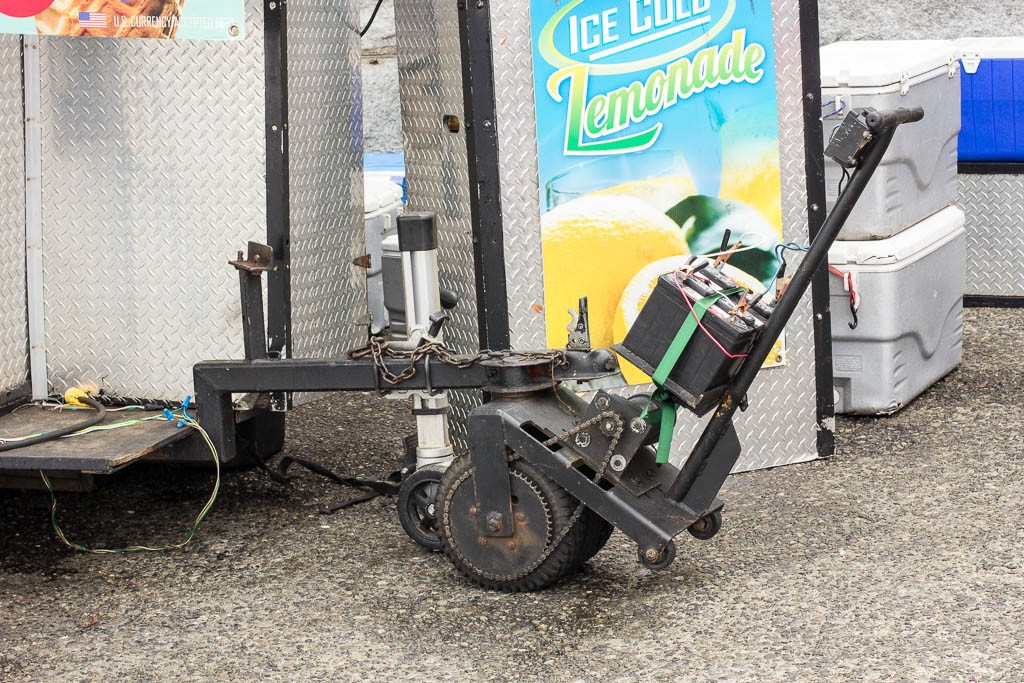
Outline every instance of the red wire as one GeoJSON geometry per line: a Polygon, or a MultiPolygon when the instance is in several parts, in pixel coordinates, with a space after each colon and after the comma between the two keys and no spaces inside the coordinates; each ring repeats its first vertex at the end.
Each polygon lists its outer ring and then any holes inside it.
{"type": "Polygon", "coordinates": [[[848,287],[851,301],[856,304],[857,298],[857,294],[853,280],[849,273],[840,270],[830,264],[829,270],[832,274],[841,278],[846,286],[848,287]]]}
{"type": "Polygon", "coordinates": [[[733,354],[727,351],[724,347],[707,329],[696,314],[693,304],[684,290],[679,278],[680,269],[674,272],[674,279],[676,286],[690,310],[696,321],[698,326],[704,333],[727,358],[734,359],[739,359],[746,358],[749,354],[733,354]]]}

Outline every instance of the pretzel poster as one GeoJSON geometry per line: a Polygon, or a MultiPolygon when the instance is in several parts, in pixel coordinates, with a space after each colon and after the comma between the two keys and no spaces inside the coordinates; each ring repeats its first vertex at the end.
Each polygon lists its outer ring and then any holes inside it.
{"type": "Polygon", "coordinates": [[[244,0],[0,0],[0,33],[58,36],[124,38],[221,40],[238,40],[244,37],[245,27],[244,0]]]}

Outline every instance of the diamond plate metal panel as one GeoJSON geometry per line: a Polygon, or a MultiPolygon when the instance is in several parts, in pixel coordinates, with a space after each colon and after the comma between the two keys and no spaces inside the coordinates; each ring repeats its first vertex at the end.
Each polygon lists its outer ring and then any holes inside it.
{"type": "Polygon", "coordinates": [[[352,264],[352,260],[364,253],[360,53],[358,29],[358,6],[354,1],[294,0],[288,3],[288,39],[292,287],[292,350],[295,357],[342,357],[345,350],[362,344],[366,335],[365,272],[352,264]]]}
{"type": "MultiPolygon", "coordinates": [[[[443,285],[458,293],[460,301],[444,331],[447,343],[460,351],[471,352],[479,348],[472,232],[469,199],[469,183],[465,131],[451,134],[443,124],[445,114],[464,116],[457,4],[448,0],[396,2],[396,29],[407,180],[409,192],[409,211],[435,211],[438,216],[439,244],[439,266],[443,285]]],[[[465,447],[465,421],[470,409],[481,401],[480,392],[452,392],[452,437],[458,449],[465,447]]]]}
{"type": "Polygon", "coordinates": [[[985,175],[965,174],[960,176],[961,205],[967,216],[967,258],[969,263],[984,264],[984,268],[968,268],[966,295],[1011,296],[1024,298],[1024,175],[985,175]]]}
{"type": "MultiPolygon", "coordinates": [[[[788,367],[765,370],[749,392],[750,409],[737,417],[737,428],[745,450],[734,470],[746,471],[817,459],[815,363],[812,302],[808,292],[786,330],[788,367]]],[[[801,39],[798,0],[773,0],[779,118],[784,238],[806,244],[808,236],[804,133],[803,129],[801,39]]]]}
{"type": "MultiPolygon", "coordinates": [[[[455,239],[458,248],[446,258],[451,281],[462,290],[463,301],[475,300],[471,254],[465,148],[440,127],[441,114],[462,110],[457,21],[454,2],[400,3],[397,16],[399,54],[410,199],[419,208],[443,212],[451,231],[443,240],[455,239]]],[[[537,185],[538,173],[529,8],[529,0],[510,0],[492,14],[492,42],[494,53],[498,129],[512,343],[514,348],[542,348],[546,342],[543,314],[536,307],[544,302],[537,185]]],[[[766,371],[751,392],[751,409],[737,421],[746,450],[736,470],[748,470],[816,459],[814,352],[809,296],[788,328],[789,367],[766,371]]],[[[778,73],[783,185],[784,237],[805,243],[807,235],[798,1],[782,0],[775,3],[776,63],[778,73]]],[[[702,425],[682,418],[676,441],[676,459],[686,456],[702,425]]],[[[459,343],[475,344],[476,318],[463,309],[457,326],[459,343]]],[[[455,397],[456,418],[461,421],[472,404],[463,397],[455,397]]]]}
{"type": "Polygon", "coordinates": [[[0,36],[0,293],[0,392],[12,389],[27,380],[27,329],[25,287],[25,225],[24,136],[20,38],[12,36],[0,36]]]}
{"type": "Polygon", "coordinates": [[[41,44],[43,132],[43,210],[46,339],[50,379],[57,389],[81,380],[99,381],[111,392],[152,398],[179,399],[191,390],[191,366],[200,359],[241,357],[242,351],[237,276],[225,261],[248,240],[266,240],[262,1],[247,1],[247,37],[240,43],[86,40],[51,38],[41,44]]]}

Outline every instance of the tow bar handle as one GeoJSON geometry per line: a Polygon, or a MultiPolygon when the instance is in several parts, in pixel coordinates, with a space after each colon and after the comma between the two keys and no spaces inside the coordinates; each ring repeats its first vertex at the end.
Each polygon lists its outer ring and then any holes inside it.
{"type": "Polygon", "coordinates": [[[921,106],[906,108],[899,108],[887,111],[869,111],[866,116],[865,121],[868,127],[875,133],[879,133],[888,128],[894,128],[903,124],[916,122],[923,119],[925,112],[921,106]]]}
{"type": "Polygon", "coordinates": [[[685,504],[699,513],[714,499],[731,467],[710,466],[715,448],[731,425],[733,417],[779,337],[797,308],[799,302],[811,284],[814,275],[827,260],[828,252],[885,154],[898,127],[904,123],[922,120],[925,112],[919,106],[879,112],[870,108],[851,112],[849,126],[858,125],[854,119],[863,117],[863,124],[874,130],[856,157],[856,169],[810,246],[787,288],[778,300],[760,335],[731,383],[714,415],[705,428],[666,494],[668,498],[685,504]]]}

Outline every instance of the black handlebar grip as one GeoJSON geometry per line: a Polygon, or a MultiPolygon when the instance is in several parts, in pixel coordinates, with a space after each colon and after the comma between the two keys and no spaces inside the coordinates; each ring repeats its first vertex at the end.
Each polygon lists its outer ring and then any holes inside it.
{"type": "Polygon", "coordinates": [[[885,129],[894,128],[900,125],[919,121],[923,119],[925,112],[921,106],[906,108],[899,108],[887,111],[873,111],[868,113],[866,117],[866,125],[874,132],[880,132],[885,129]]]}

